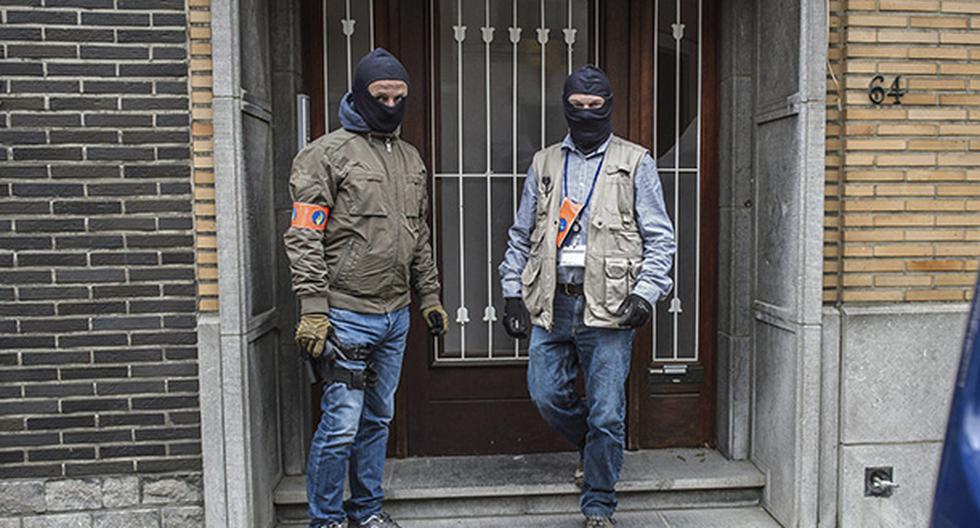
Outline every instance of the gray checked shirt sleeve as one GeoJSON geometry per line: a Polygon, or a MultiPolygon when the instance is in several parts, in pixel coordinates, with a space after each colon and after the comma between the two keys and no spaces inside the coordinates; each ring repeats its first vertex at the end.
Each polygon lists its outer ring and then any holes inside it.
{"type": "Polygon", "coordinates": [[[537,186],[533,168],[529,168],[517,212],[513,224],[508,233],[508,243],[503,260],[498,269],[501,281],[502,292],[503,298],[522,297],[522,286],[520,278],[527,261],[530,250],[530,238],[534,225],[534,220],[537,202],[537,186]]]}
{"type": "Polygon", "coordinates": [[[676,249],[673,227],[665,206],[661,182],[654,161],[648,152],[641,161],[634,178],[635,193],[634,200],[635,218],[643,243],[643,260],[640,272],[632,291],[646,300],[652,305],[668,295],[673,285],[670,274],[676,249]]]}

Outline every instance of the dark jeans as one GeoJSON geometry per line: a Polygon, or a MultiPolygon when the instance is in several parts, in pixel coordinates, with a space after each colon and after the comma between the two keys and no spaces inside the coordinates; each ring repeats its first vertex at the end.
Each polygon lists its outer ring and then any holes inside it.
{"type": "MultiPolygon", "coordinates": [[[[330,309],[329,317],[339,340],[346,346],[371,345],[374,349],[368,359],[377,375],[377,382],[365,390],[353,390],[343,383],[337,382],[324,387],[321,405],[323,413],[312,442],[307,469],[307,493],[311,528],[317,528],[349,518],[358,522],[380,511],[383,497],[382,483],[389,427],[394,411],[394,395],[398,384],[409,325],[409,313],[407,307],[392,313],[377,315],[330,309]],[[345,472],[349,477],[351,497],[347,503],[343,503],[345,472]]],[[[368,365],[362,361],[342,362],[348,368],[361,371],[368,365]]]]}
{"type": "Polygon", "coordinates": [[[567,439],[584,451],[584,482],[580,502],[581,512],[586,515],[612,516],[617,504],[614,488],[621,471],[625,441],[625,383],[629,371],[633,334],[631,330],[586,327],[582,319],[586,299],[582,296],[568,296],[559,292],[555,299],[555,322],[551,333],[540,327],[533,327],[529,347],[528,387],[531,396],[543,418],[567,439]],[[585,399],[580,398],[572,386],[580,366],[585,378],[585,399]]]}

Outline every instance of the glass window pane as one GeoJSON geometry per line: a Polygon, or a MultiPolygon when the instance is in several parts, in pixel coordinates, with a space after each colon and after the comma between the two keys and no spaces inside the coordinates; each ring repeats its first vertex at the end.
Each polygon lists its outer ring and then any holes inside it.
{"type": "Polygon", "coordinates": [[[698,230],[699,203],[697,174],[693,172],[683,172],[675,179],[675,171],[661,171],[661,177],[667,209],[674,224],[677,249],[675,257],[674,288],[669,298],[657,305],[655,359],[683,359],[694,360],[698,358],[696,344],[697,320],[699,243],[697,234],[698,230]],[[680,194],[675,196],[678,181],[680,194]],[[676,333],[675,328],[675,309],[680,311],[676,313],[676,333]],[[677,337],[676,350],[674,343],[675,333],[677,337]]]}
{"type": "Polygon", "coordinates": [[[678,102],[678,111],[680,115],[681,150],[680,155],[680,168],[698,168],[697,159],[699,124],[698,116],[699,110],[699,63],[700,55],[699,44],[700,38],[699,15],[699,0],[683,0],[681,10],[681,17],[684,30],[680,48],[681,78],[681,89],[678,102]]]}
{"type": "Polygon", "coordinates": [[[677,23],[677,11],[675,1],[659,0],[657,4],[656,62],[655,66],[656,72],[655,87],[656,93],[655,116],[655,143],[657,166],[663,168],[676,167],[674,151],[677,108],[677,50],[676,41],[673,35],[673,25],[677,23]]]}

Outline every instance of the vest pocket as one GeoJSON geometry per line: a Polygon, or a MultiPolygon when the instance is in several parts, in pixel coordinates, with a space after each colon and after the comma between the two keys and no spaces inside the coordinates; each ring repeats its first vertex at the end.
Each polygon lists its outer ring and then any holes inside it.
{"type": "Polygon", "coordinates": [[[534,316],[543,311],[543,307],[540,306],[542,297],[544,293],[544,286],[536,283],[541,271],[542,261],[541,257],[531,257],[528,261],[521,275],[521,278],[524,300],[530,314],[534,316]]]}
{"type": "Polygon", "coordinates": [[[628,260],[623,258],[618,258],[610,257],[605,259],[604,265],[605,283],[605,306],[608,311],[613,312],[617,311],[629,293],[630,289],[630,281],[629,277],[630,269],[630,264],[628,260]]]}
{"type": "Polygon", "coordinates": [[[617,196],[616,201],[617,208],[624,221],[632,217],[634,209],[634,191],[630,168],[623,165],[610,165],[607,169],[607,173],[617,196]]]}
{"type": "Polygon", "coordinates": [[[543,222],[539,222],[535,223],[532,227],[532,231],[530,235],[529,240],[532,248],[536,248],[539,244],[547,230],[547,222],[546,220],[543,222]]]}

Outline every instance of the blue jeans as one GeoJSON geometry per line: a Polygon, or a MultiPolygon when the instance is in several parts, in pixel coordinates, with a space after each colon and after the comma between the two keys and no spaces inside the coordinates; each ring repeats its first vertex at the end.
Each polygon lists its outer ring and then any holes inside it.
{"type": "Polygon", "coordinates": [[[398,385],[409,325],[409,313],[407,307],[388,314],[365,314],[336,309],[330,309],[329,318],[340,342],[346,346],[370,345],[373,350],[367,361],[337,362],[351,370],[363,370],[370,364],[377,376],[376,382],[364,390],[354,390],[339,382],[325,385],[321,402],[322,416],[312,441],[307,468],[307,494],[311,528],[318,528],[350,518],[357,523],[381,511],[383,497],[382,483],[389,427],[394,414],[394,396],[398,385]],[[349,478],[351,497],[349,501],[343,502],[345,472],[349,478]]]}
{"type": "Polygon", "coordinates": [[[543,418],[564,437],[584,451],[584,482],[580,499],[580,509],[584,515],[612,516],[617,504],[614,488],[621,471],[625,441],[625,383],[629,370],[634,330],[628,330],[586,327],[583,320],[586,299],[582,296],[568,296],[560,292],[556,294],[554,325],[551,333],[536,325],[532,329],[529,347],[528,387],[530,395],[543,418]],[[585,375],[585,400],[575,392],[574,383],[579,367],[585,375]]]}

